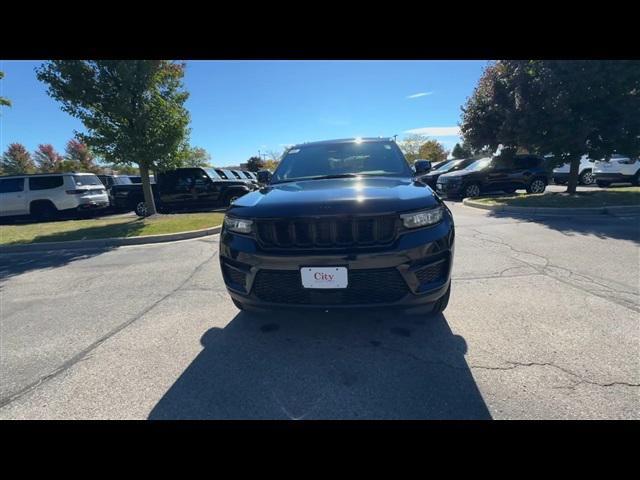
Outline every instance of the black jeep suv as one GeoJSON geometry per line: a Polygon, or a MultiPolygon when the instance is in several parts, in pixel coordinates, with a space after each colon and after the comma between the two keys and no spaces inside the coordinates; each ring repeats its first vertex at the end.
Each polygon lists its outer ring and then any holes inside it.
{"type": "MultiPolygon", "coordinates": [[[[228,209],[221,232],[219,258],[224,280],[235,305],[241,309],[293,307],[337,308],[375,306],[400,307],[412,313],[439,313],[446,308],[450,294],[450,279],[454,249],[454,224],[451,212],[426,184],[415,180],[413,171],[395,142],[389,139],[367,138],[306,143],[291,147],[273,174],[265,171],[259,173],[259,180],[267,185],[236,200],[228,209]]],[[[427,161],[416,162],[417,174],[422,174],[430,167],[427,161]]]]}
{"type": "Polygon", "coordinates": [[[428,173],[419,177],[420,181],[429,185],[432,189],[436,188],[437,181],[440,176],[444,174],[454,172],[465,168],[474,163],[475,159],[457,159],[443,162],[428,173]]]}
{"type": "Polygon", "coordinates": [[[512,193],[519,189],[525,189],[529,193],[544,193],[549,179],[549,173],[544,159],[534,155],[516,155],[509,158],[497,156],[492,158],[488,157],[476,161],[464,169],[441,175],[437,181],[436,190],[439,195],[450,197],[475,197],[487,192],[502,191],[508,193],[512,193]]]}

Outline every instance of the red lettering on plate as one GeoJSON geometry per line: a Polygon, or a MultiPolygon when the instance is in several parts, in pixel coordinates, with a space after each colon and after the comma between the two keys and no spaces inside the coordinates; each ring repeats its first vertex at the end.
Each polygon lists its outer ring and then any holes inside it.
{"type": "Polygon", "coordinates": [[[320,272],[316,272],[313,277],[317,280],[328,281],[332,281],[334,277],[333,275],[320,272]]]}

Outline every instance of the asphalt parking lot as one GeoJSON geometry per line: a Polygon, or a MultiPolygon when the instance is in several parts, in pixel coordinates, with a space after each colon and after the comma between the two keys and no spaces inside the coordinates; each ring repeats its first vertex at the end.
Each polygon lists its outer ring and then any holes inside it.
{"type": "Polygon", "coordinates": [[[157,245],[0,256],[0,368],[0,419],[164,419],[187,418],[242,419],[468,419],[640,419],[640,217],[587,216],[578,218],[547,217],[527,218],[488,213],[449,201],[457,225],[452,298],[443,316],[415,317],[384,311],[303,314],[278,312],[263,318],[237,311],[226,294],[217,261],[218,236],[157,245]]]}

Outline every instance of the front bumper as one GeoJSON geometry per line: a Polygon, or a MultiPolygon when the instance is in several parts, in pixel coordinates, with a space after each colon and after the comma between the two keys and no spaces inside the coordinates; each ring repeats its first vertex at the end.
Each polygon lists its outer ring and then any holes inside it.
{"type": "Polygon", "coordinates": [[[439,196],[444,197],[456,197],[462,194],[462,182],[448,183],[438,182],[436,185],[436,192],[439,196]]]}
{"type": "Polygon", "coordinates": [[[95,210],[107,208],[110,204],[108,198],[97,198],[95,199],[82,199],[81,202],[76,209],[79,211],[95,210]]]}
{"type": "Polygon", "coordinates": [[[604,181],[614,183],[618,182],[622,183],[631,182],[633,179],[633,175],[625,175],[621,173],[607,172],[594,172],[593,176],[596,181],[604,181]]]}
{"type": "Polygon", "coordinates": [[[273,252],[261,250],[253,238],[232,233],[223,228],[220,239],[219,260],[225,283],[232,298],[246,306],[261,308],[315,308],[332,309],[378,307],[399,307],[404,309],[421,308],[434,303],[445,294],[450,284],[454,247],[454,224],[449,212],[439,225],[401,234],[392,245],[383,249],[357,250],[338,252],[273,252]],[[302,288],[299,269],[304,266],[342,266],[348,268],[349,286],[345,289],[316,290],[302,288]],[[428,281],[424,275],[428,268],[438,274],[428,281]],[[273,283],[265,287],[264,282],[267,277],[273,283]]]}

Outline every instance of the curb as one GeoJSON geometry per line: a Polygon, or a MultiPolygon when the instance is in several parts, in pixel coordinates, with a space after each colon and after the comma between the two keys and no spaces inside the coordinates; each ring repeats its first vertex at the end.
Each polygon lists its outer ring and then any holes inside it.
{"type": "Polygon", "coordinates": [[[488,205],[474,201],[470,199],[464,199],[463,204],[470,207],[497,212],[519,213],[528,214],[555,215],[583,215],[606,214],[640,214],[640,205],[611,206],[597,207],[556,208],[550,207],[516,207],[504,205],[488,205]]]}
{"type": "Polygon", "coordinates": [[[159,243],[195,238],[217,234],[221,231],[222,225],[218,225],[204,229],[175,233],[154,235],[135,237],[126,237],[56,242],[47,242],[7,246],[0,247],[0,254],[9,253],[22,253],[44,251],[78,249],[84,249],[130,245],[139,245],[159,243]]]}

